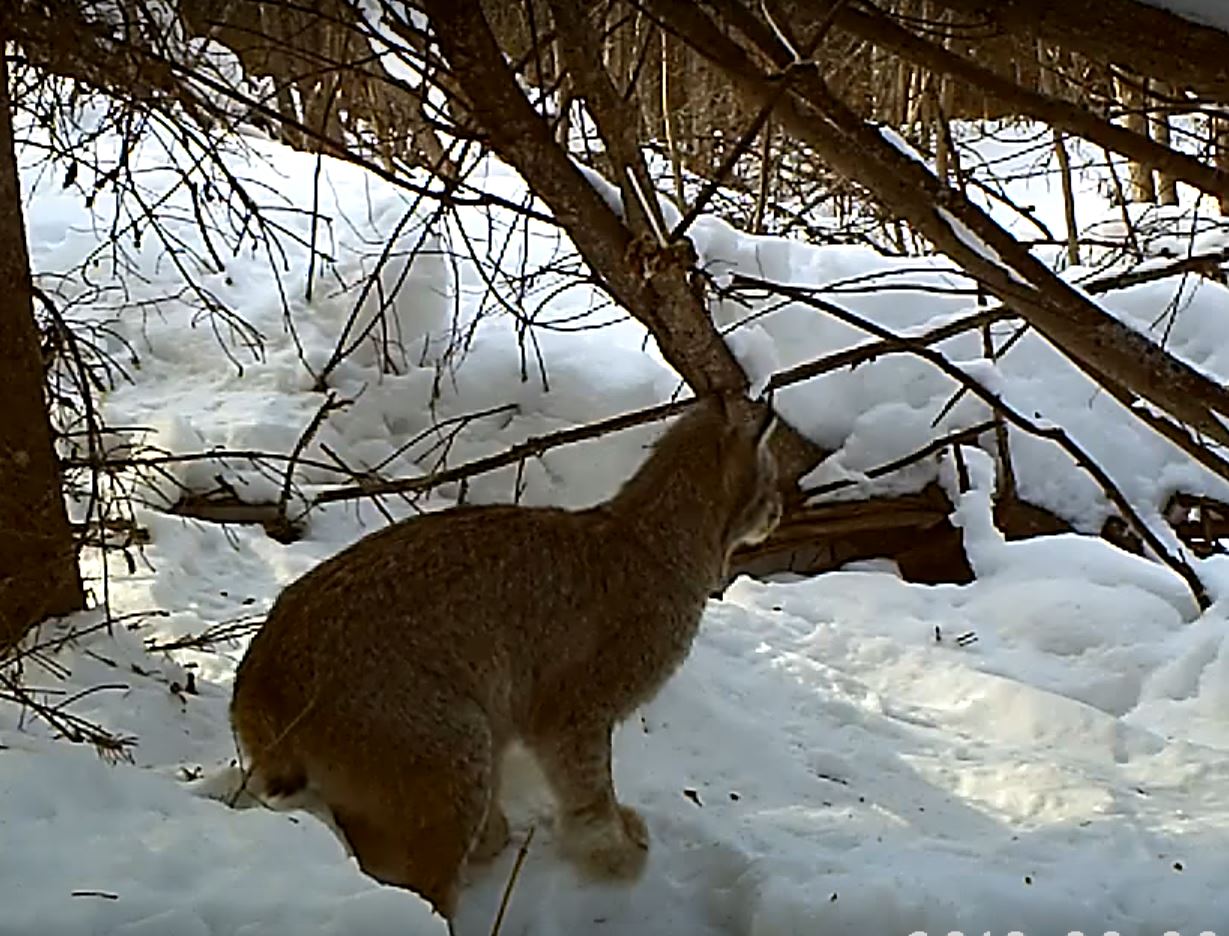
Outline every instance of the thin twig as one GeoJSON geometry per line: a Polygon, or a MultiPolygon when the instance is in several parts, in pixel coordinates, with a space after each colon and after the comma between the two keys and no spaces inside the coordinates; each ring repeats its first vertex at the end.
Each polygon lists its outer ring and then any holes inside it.
{"type": "MultiPolygon", "coordinates": [[[[867,479],[877,479],[920,461],[949,447],[976,441],[982,434],[995,428],[996,423],[991,420],[949,433],[934,440],[906,455],[862,472],[867,479]]],[[[835,492],[861,483],[861,479],[845,478],[802,489],[800,493],[805,499],[835,492]]]]}
{"type": "Polygon", "coordinates": [[[916,341],[895,334],[863,316],[812,295],[807,290],[740,274],[733,277],[732,289],[748,288],[784,296],[817,309],[887,342],[893,342],[906,346],[909,352],[929,362],[995,410],[999,410],[1007,420],[1029,434],[1055,442],[1084,470],[1093,477],[1107,497],[1158,558],[1186,582],[1198,606],[1204,610],[1212,604],[1207,590],[1191,566],[1179,555],[1174,555],[1145,522],[1130,502],[1100,465],[1059,426],[1043,426],[1025,416],[940,353],[916,341]]]}
{"type": "Polygon", "coordinates": [[[524,841],[519,849],[503,892],[498,910],[489,936],[499,936],[500,931],[511,896],[526,858],[537,827],[531,826],[524,841]]]}
{"type": "Polygon", "coordinates": [[[298,460],[317,433],[330,413],[342,409],[351,404],[350,400],[337,400],[336,391],[330,391],[304,430],[300,435],[288,458],[282,486],[277,504],[277,514],[280,521],[288,524],[287,509],[291,494],[294,474],[298,460]]]}
{"type": "Polygon", "coordinates": [[[499,453],[477,459],[449,469],[443,469],[422,477],[389,481],[374,481],[325,491],[316,496],[314,503],[319,504],[381,494],[426,491],[441,485],[458,481],[516,463],[528,457],[539,457],[548,450],[672,416],[686,409],[693,401],[688,399],[658,405],[626,413],[593,423],[540,436],[532,437],[499,453]]]}
{"type": "Polygon", "coordinates": [[[765,386],[768,392],[801,382],[847,366],[851,367],[887,354],[910,353],[918,346],[929,346],[987,325],[1014,317],[1008,310],[999,308],[952,321],[923,334],[911,337],[903,336],[888,338],[833,353],[774,374],[765,386]]]}

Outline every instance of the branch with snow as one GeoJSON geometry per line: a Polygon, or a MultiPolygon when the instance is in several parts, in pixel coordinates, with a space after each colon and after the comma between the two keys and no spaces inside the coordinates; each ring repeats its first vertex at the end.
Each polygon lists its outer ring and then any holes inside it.
{"type": "Polygon", "coordinates": [[[1085,471],[1094,478],[1105,494],[1158,559],[1183,578],[1200,608],[1207,608],[1211,602],[1207,589],[1189,563],[1179,554],[1174,554],[1144,520],[1110,476],[1061,426],[1028,417],[970,372],[971,365],[958,366],[923,341],[896,335],[865,317],[821,298],[804,289],[739,274],[732,278],[730,289],[766,291],[812,307],[867,332],[886,344],[895,344],[933,365],[988,405],[994,413],[999,413],[1015,426],[1027,433],[1056,443],[1085,471]]]}

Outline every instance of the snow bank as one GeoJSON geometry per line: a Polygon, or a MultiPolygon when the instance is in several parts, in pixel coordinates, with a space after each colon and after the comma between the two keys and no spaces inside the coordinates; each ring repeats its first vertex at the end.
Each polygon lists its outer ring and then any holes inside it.
{"type": "Polygon", "coordinates": [[[0,818],[4,847],[0,852],[0,889],[5,895],[0,934],[106,934],[129,936],[203,936],[307,933],[382,936],[387,933],[440,934],[447,928],[412,894],[374,884],[345,859],[343,848],[322,824],[260,810],[237,813],[218,803],[189,796],[173,782],[127,765],[107,766],[90,749],[32,743],[5,732],[5,743],[16,745],[0,755],[0,795],[9,807],[0,818]]]}
{"type": "MultiPolygon", "coordinates": [[[[709,610],[692,656],[659,697],[618,732],[614,754],[619,795],[645,813],[654,839],[648,871],[634,888],[583,885],[555,852],[546,793],[532,765],[514,756],[504,785],[516,841],[537,828],[504,925],[507,931],[565,935],[576,932],[742,934],[973,932],[1018,930],[1025,933],[1215,931],[1229,921],[1224,877],[1229,868],[1229,726],[1223,717],[1229,674],[1223,610],[1186,629],[1163,584],[1090,584],[1077,567],[941,588],[911,585],[883,573],[845,572],[793,584],[737,583],[709,610]],[[1194,717],[1202,723],[1198,742],[1182,726],[1194,717]]],[[[0,922],[0,932],[99,933],[175,932],[224,933],[437,932],[438,926],[414,897],[367,882],[324,826],[303,813],[237,812],[193,796],[181,776],[223,769],[230,753],[224,733],[225,686],[201,681],[199,694],[176,698],[157,677],[128,675],[129,692],[83,698],[81,711],[139,739],[134,758],[154,771],[104,764],[87,750],[64,748],[15,729],[12,709],[0,709],[0,784],[5,844],[0,879],[21,912],[0,922]]],[[[511,848],[491,868],[474,872],[456,921],[460,934],[487,933],[515,858],[511,848]]],[[[60,658],[72,671],[66,690],[98,682],[97,655],[123,660],[129,637],[97,634],[60,658]]],[[[226,566],[242,581],[240,552],[226,566]]],[[[156,673],[165,664],[146,658],[141,668],[156,673]]],[[[233,665],[238,647],[218,658],[233,665]]]]}

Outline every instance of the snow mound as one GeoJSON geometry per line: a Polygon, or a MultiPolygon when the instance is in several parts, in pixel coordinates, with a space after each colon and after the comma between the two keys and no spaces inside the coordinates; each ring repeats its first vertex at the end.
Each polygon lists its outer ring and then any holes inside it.
{"type": "Polygon", "coordinates": [[[442,934],[447,929],[422,901],[410,894],[377,885],[346,860],[341,846],[322,824],[259,810],[237,813],[220,804],[189,796],[173,782],[127,765],[108,766],[87,749],[27,744],[5,750],[0,757],[0,797],[20,806],[0,818],[5,847],[0,854],[0,876],[6,896],[0,934],[113,934],[117,936],[250,936],[298,933],[382,936],[387,933],[442,934]]]}
{"type": "MultiPolygon", "coordinates": [[[[1188,630],[1166,598],[1132,583],[1091,585],[1072,575],[935,587],[911,585],[880,572],[843,572],[792,584],[734,583],[723,601],[712,601],[692,655],[661,695],[616,734],[615,771],[619,796],[643,812],[653,837],[648,870],[634,887],[584,884],[556,852],[541,775],[523,755],[513,755],[504,784],[516,843],[535,830],[504,924],[506,932],[746,934],[980,932],[1014,928],[1025,933],[1214,931],[1229,922],[1229,725],[1214,716],[1229,696],[1225,615],[1210,614],[1188,630]],[[1202,720],[1199,744],[1175,732],[1183,717],[1202,720]]],[[[127,695],[98,693],[83,700],[83,712],[139,739],[134,759],[155,769],[105,765],[90,752],[41,741],[35,728],[16,733],[16,711],[0,708],[0,786],[6,804],[0,880],[22,898],[0,933],[248,933],[439,932],[439,924],[415,897],[368,882],[325,826],[306,813],[226,808],[182,776],[224,776],[231,751],[223,731],[226,687],[201,681],[197,694],[175,698],[155,677],[134,677],[127,695]],[[144,714],[161,693],[165,705],[159,720],[144,714]]],[[[456,923],[459,934],[487,934],[517,856],[515,843],[488,868],[472,869],[456,923]]],[[[72,671],[66,689],[97,680],[96,656],[122,660],[130,640],[98,633],[59,657],[72,671]]]]}

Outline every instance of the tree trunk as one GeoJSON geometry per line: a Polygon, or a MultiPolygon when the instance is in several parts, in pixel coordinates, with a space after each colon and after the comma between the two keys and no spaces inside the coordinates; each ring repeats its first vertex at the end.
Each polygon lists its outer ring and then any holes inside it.
{"type": "MultiPolygon", "coordinates": [[[[1215,164],[1221,170],[1229,171],[1229,120],[1222,116],[1217,116],[1211,122],[1211,133],[1215,164]]],[[[1229,192],[1221,196],[1218,201],[1219,212],[1222,217],[1229,217],[1229,192]]]]}
{"type": "MultiPolygon", "coordinates": [[[[1125,128],[1141,136],[1149,136],[1149,125],[1147,109],[1147,79],[1134,75],[1129,78],[1115,77],[1114,84],[1117,98],[1125,113],[1123,124],[1125,128]]],[[[1136,203],[1155,203],[1156,195],[1152,167],[1133,159],[1128,163],[1131,182],[1131,202],[1136,203]]]]}
{"type": "MultiPolygon", "coordinates": [[[[1170,119],[1163,105],[1153,112],[1151,120],[1151,135],[1154,140],[1167,148],[1172,146],[1170,119]]],[[[1163,171],[1157,171],[1157,196],[1159,204],[1167,206],[1177,206],[1179,203],[1176,186],[1176,179],[1170,174],[1163,171]]],[[[1162,84],[1159,89],[1166,101],[1177,99],[1179,96],[1172,87],[1162,84]]]]}
{"type": "Polygon", "coordinates": [[[76,560],[76,551],[64,504],[43,389],[43,365],[33,312],[30,271],[14,146],[7,67],[0,54],[0,293],[8,298],[0,307],[0,395],[5,411],[0,430],[0,658],[18,642],[30,628],[47,617],[83,609],[84,597],[76,560]]]}

